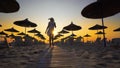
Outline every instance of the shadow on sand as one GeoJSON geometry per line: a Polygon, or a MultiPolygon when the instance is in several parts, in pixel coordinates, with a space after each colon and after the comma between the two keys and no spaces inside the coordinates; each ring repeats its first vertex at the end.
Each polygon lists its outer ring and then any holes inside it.
{"type": "Polygon", "coordinates": [[[42,58],[39,60],[37,68],[48,68],[50,65],[51,64],[52,52],[54,48],[48,48],[45,52],[42,58]]]}

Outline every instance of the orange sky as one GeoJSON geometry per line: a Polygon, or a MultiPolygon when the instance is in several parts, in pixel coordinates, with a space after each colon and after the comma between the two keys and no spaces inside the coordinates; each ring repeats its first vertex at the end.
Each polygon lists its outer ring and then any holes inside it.
{"type": "MultiPolygon", "coordinates": [[[[74,32],[77,36],[83,36],[88,33],[89,34],[93,37],[88,38],[90,39],[88,40],[95,40],[97,36],[95,35],[96,31],[88,30],[88,28],[95,25],[96,24],[100,24],[101,26],[101,20],[99,19],[89,19],[82,16],[81,13],[82,9],[89,4],[97,0],[17,0],[20,5],[20,10],[18,12],[6,14],[4,13],[0,13],[0,24],[4,27],[0,27],[0,31],[4,31],[2,30],[13,27],[20,31],[20,32],[24,32],[24,27],[17,26],[13,24],[14,21],[23,20],[27,18],[31,21],[37,24],[38,26],[35,28],[38,30],[47,38],[48,41],[48,37],[45,33],[45,30],[47,26],[49,21],[48,18],[53,17],[54,17],[57,27],[55,30],[55,32],[57,32],[61,31],[63,27],[69,25],[73,20],[73,23],[82,27],[82,29],[74,32]]],[[[109,39],[107,40],[114,38],[120,38],[119,32],[113,32],[113,30],[119,27],[120,27],[120,14],[116,14],[116,15],[106,18],[104,20],[105,25],[109,28],[106,29],[106,37],[109,39]]],[[[71,33],[64,35],[64,37],[65,37],[71,34],[71,33]]],[[[34,28],[32,28],[27,28],[27,30],[30,30],[34,28]]],[[[31,34],[29,35],[33,36],[33,34],[31,34]]],[[[6,32],[9,33],[10,35],[10,32],[6,32]]]]}

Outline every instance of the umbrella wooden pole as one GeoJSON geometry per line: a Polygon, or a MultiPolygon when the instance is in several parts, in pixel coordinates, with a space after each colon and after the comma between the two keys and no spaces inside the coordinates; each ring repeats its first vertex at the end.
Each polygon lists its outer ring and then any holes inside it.
{"type": "Polygon", "coordinates": [[[72,33],[73,35],[73,30],[72,33]]]}
{"type": "MultiPolygon", "coordinates": [[[[104,28],[103,29],[103,37],[104,45],[106,48],[106,43],[105,32],[104,28]]],[[[104,27],[104,22],[103,17],[102,20],[102,26],[104,27]]]]}
{"type": "MultiPolygon", "coordinates": [[[[97,32],[98,34],[98,29],[97,28],[97,32]]],[[[98,36],[97,34],[97,39],[98,37],[98,36]]]]}
{"type": "Polygon", "coordinates": [[[26,26],[25,28],[25,35],[26,33],[26,26]]]}

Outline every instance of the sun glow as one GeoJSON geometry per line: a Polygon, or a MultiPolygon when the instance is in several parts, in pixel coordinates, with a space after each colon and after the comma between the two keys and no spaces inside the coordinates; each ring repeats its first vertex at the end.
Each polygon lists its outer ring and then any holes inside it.
{"type": "Polygon", "coordinates": [[[57,31],[53,31],[53,34],[56,35],[59,33],[57,31]]]}

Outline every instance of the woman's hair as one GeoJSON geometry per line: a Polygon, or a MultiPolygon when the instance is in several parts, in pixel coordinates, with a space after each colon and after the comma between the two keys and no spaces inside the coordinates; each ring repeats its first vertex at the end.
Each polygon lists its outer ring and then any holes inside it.
{"type": "Polygon", "coordinates": [[[54,21],[54,18],[50,17],[52,18],[49,18],[50,21],[54,21]]]}

